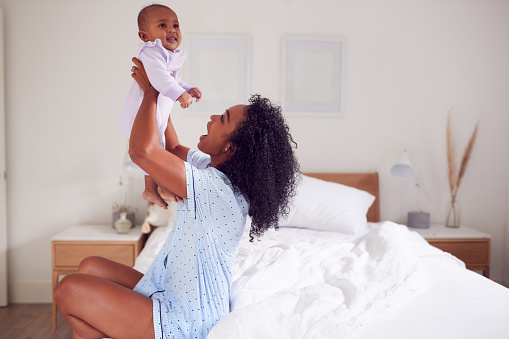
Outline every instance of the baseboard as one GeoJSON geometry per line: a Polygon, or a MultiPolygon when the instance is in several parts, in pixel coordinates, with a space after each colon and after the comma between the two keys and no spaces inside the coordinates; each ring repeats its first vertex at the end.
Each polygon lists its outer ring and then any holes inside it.
{"type": "Polygon", "coordinates": [[[9,303],[52,303],[52,286],[51,282],[10,282],[8,285],[8,299],[9,303]]]}

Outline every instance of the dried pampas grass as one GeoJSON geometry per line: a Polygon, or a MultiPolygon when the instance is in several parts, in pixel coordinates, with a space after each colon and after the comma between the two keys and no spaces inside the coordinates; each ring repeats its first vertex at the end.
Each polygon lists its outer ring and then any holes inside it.
{"type": "Polygon", "coordinates": [[[456,184],[457,180],[457,174],[455,156],[455,147],[454,143],[452,139],[452,133],[450,119],[450,111],[449,111],[447,123],[447,151],[448,173],[448,178],[451,196],[454,194],[456,184]]]}
{"type": "Polygon", "coordinates": [[[456,226],[458,226],[456,220],[456,212],[454,208],[459,187],[465,174],[472,152],[476,140],[479,122],[476,123],[475,127],[463,154],[460,164],[459,171],[457,168],[457,164],[455,160],[455,145],[453,141],[451,124],[450,119],[450,115],[451,109],[448,114],[447,129],[447,152],[448,174],[448,178],[451,197],[451,206],[454,206],[448,212],[446,224],[449,223],[451,213],[454,213],[453,219],[452,223],[456,226]]]}

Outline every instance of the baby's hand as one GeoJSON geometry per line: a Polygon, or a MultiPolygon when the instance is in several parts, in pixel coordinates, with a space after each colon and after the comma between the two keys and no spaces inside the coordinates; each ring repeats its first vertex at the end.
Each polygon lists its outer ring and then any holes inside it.
{"type": "Polygon", "coordinates": [[[180,95],[177,100],[178,100],[182,108],[186,108],[190,106],[192,103],[192,97],[189,93],[185,92],[180,95]]]}
{"type": "Polygon", "coordinates": [[[188,93],[194,98],[196,99],[196,103],[197,102],[201,99],[202,95],[202,93],[200,89],[196,87],[194,87],[190,89],[188,93]]]}

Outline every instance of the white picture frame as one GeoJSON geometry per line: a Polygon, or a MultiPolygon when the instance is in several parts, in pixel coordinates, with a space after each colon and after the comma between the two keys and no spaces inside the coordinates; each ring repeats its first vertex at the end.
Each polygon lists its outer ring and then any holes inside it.
{"type": "Polygon", "coordinates": [[[346,42],[344,38],[337,37],[286,37],[283,39],[282,72],[283,98],[282,102],[285,113],[289,115],[340,117],[344,116],[344,96],[345,48],[346,42]]]}
{"type": "Polygon", "coordinates": [[[251,89],[251,76],[252,44],[250,36],[242,35],[211,35],[191,34],[186,37],[186,46],[188,69],[188,79],[183,80],[191,86],[200,88],[202,92],[202,99],[197,103],[193,103],[189,108],[192,112],[221,113],[227,108],[233,105],[247,102],[249,98],[251,89]]]}

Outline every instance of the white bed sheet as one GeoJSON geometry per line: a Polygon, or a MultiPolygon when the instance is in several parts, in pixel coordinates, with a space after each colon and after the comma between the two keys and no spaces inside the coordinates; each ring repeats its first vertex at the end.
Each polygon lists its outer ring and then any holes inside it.
{"type": "Polygon", "coordinates": [[[171,229],[171,225],[167,227],[158,227],[153,230],[150,234],[142,250],[136,259],[135,262],[134,268],[142,273],[146,273],[161,248],[168,233],[171,229]]]}
{"type": "MultiPolygon", "coordinates": [[[[460,338],[499,337],[509,333],[509,290],[473,272],[466,270],[463,263],[452,256],[431,246],[415,232],[408,231],[407,227],[388,222],[370,224],[356,235],[287,228],[267,232],[259,242],[250,243],[246,233],[241,243],[238,256],[233,270],[231,312],[213,328],[207,339],[244,338],[351,338],[356,339],[379,338],[460,338]]],[[[158,228],[151,234],[134,267],[144,273],[165,239],[169,228],[158,228]]]]}
{"type": "Polygon", "coordinates": [[[427,266],[432,275],[428,282],[428,287],[421,293],[416,295],[407,303],[383,319],[366,326],[360,326],[350,338],[355,339],[389,338],[398,339],[426,339],[433,338],[442,339],[458,338],[467,339],[490,338],[509,338],[509,289],[479,274],[469,270],[451,266],[434,257],[421,256],[419,260],[427,266]]]}

